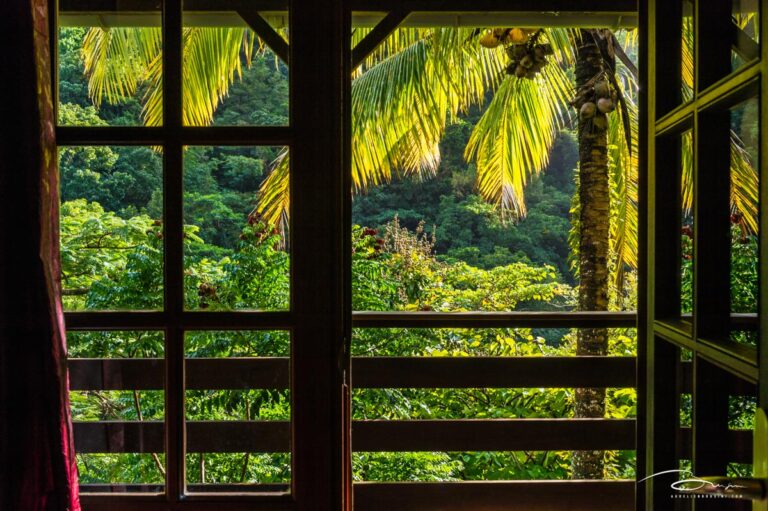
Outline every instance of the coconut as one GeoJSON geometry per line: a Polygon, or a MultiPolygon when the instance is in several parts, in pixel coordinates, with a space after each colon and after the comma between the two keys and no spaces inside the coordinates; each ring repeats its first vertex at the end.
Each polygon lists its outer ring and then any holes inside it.
{"type": "Polygon", "coordinates": [[[515,43],[525,43],[528,38],[527,34],[522,30],[518,28],[514,28],[509,31],[507,38],[508,42],[515,43]]]}
{"type": "Polygon", "coordinates": [[[615,105],[612,99],[602,97],[597,102],[597,108],[600,112],[604,114],[612,112],[615,108],[615,105]]]}
{"type": "Polygon", "coordinates": [[[531,79],[531,80],[535,79],[537,73],[535,70],[531,69],[529,70],[528,70],[526,74],[526,78],[531,79]]]}
{"type": "Polygon", "coordinates": [[[488,48],[495,48],[500,45],[500,41],[495,35],[492,30],[488,29],[480,36],[479,42],[483,47],[488,48]]]}
{"type": "Polygon", "coordinates": [[[592,102],[585,102],[580,109],[580,118],[586,120],[594,117],[596,110],[596,105],[592,102]]]}
{"type": "Polygon", "coordinates": [[[520,61],[520,65],[521,65],[527,69],[529,69],[533,67],[534,62],[530,55],[525,55],[520,61]]]}
{"type": "Polygon", "coordinates": [[[527,69],[521,65],[518,65],[515,70],[515,76],[519,78],[524,78],[527,74],[527,69]]]}
{"type": "Polygon", "coordinates": [[[599,98],[609,98],[611,93],[610,88],[607,82],[602,80],[595,83],[594,88],[595,95],[599,98]]]}

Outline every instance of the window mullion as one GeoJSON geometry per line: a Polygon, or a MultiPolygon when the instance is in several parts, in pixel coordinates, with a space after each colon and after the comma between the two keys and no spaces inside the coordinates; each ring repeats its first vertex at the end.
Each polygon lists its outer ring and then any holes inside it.
{"type": "Polygon", "coordinates": [[[182,0],[164,0],[163,17],[163,119],[166,138],[163,149],[164,160],[163,199],[165,257],[164,264],[165,309],[168,319],[166,331],[166,425],[166,494],[169,501],[179,501],[183,493],[185,477],[184,470],[185,429],[184,420],[184,333],[181,321],[184,306],[183,275],[183,147],[181,138],[182,112],[182,0]]]}

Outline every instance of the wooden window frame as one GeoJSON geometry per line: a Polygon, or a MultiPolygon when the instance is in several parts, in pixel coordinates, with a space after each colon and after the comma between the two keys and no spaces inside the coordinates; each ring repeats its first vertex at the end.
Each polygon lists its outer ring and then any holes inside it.
{"type": "MultiPolygon", "coordinates": [[[[644,425],[638,415],[639,442],[646,446],[644,460],[638,459],[638,474],[649,475],[678,465],[678,459],[692,459],[696,475],[725,475],[729,454],[748,464],[752,461],[752,435],[735,435],[727,429],[728,394],[758,395],[758,408],[768,406],[768,346],[761,332],[758,349],[728,340],[731,329],[766,332],[768,289],[760,285],[759,314],[731,314],[729,273],[722,269],[730,267],[729,183],[730,147],[728,143],[728,109],[751,97],[760,98],[760,204],[768,204],[768,184],[765,178],[766,126],[761,122],[768,117],[768,46],[762,40],[758,58],[731,72],[730,65],[730,45],[710,36],[717,30],[729,31],[731,3],[694,0],[694,83],[692,100],[682,102],[680,68],[682,1],[649,0],[641,11],[640,24],[645,28],[647,101],[641,131],[647,156],[645,195],[645,247],[646,275],[643,356],[639,358],[638,388],[645,388],[644,425]],[[694,314],[680,315],[680,134],[691,129],[693,141],[694,227],[694,314]],[[680,428],[680,393],[691,393],[694,412],[690,429],[680,428]],[[732,453],[725,452],[721,445],[732,445],[732,453]],[[692,361],[680,363],[683,353],[692,361]]],[[[665,509],[671,505],[668,481],[656,482],[650,478],[638,495],[638,509],[665,509]]],[[[766,254],[767,208],[760,207],[759,254],[766,254]]],[[[759,1],[761,40],[768,32],[766,1],[759,1]]],[[[768,265],[762,256],[759,263],[759,282],[766,283],[768,265]]]]}
{"type": "MultiPolygon", "coordinates": [[[[163,147],[164,305],[163,311],[66,312],[68,330],[162,330],[165,334],[164,376],[166,401],[165,434],[167,476],[163,495],[82,494],[84,511],[183,510],[352,510],[350,388],[352,365],[349,350],[352,328],[425,328],[638,327],[638,339],[643,339],[643,323],[637,324],[635,313],[589,312],[434,313],[358,312],[351,311],[351,191],[350,73],[353,62],[357,62],[412,12],[431,11],[455,14],[468,11],[496,11],[635,12],[634,1],[618,0],[607,6],[599,0],[364,0],[298,2],[290,0],[264,0],[264,6],[289,9],[291,40],[287,53],[290,64],[290,124],[283,127],[190,127],[181,125],[182,74],[181,69],[182,0],[163,0],[163,125],[159,127],[57,127],[57,141],[61,146],[106,145],[155,145],[163,147]],[[189,145],[281,145],[291,149],[291,300],[288,312],[211,312],[183,310],[183,147],[189,145]],[[292,467],[291,491],[283,494],[187,494],[184,490],[185,415],[184,408],[185,379],[184,332],[192,330],[247,330],[276,329],[291,331],[292,467]],[[389,14],[358,48],[349,48],[352,11],[382,11],[389,14]]],[[[470,509],[479,504],[498,505],[516,499],[523,510],[600,494],[607,499],[595,505],[625,501],[629,486],[613,484],[564,481],[546,484],[531,482],[454,484],[360,484],[355,490],[359,511],[420,509],[425,501],[454,502],[454,509],[470,509]]],[[[51,0],[52,54],[55,60],[58,2],[51,0]]],[[[201,9],[228,4],[224,0],[186,0],[201,9]]],[[[641,217],[640,299],[645,277],[642,260],[644,223],[641,217]]],[[[618,381],[625,381],[615,371],[624,367],[633,371],[635,366],[624,360],[611,367],[618,381]]],[[[516,381],[527,384],[536,379],[535,371],[522,373],[516,381]]],[[[579,367],[575,377],[591,381],[586,367],[579,367]]],[[[485,368],[477,366],[473,378],[481,378],[485,368]]],[[[498,385],[510,385],[510,380],[500,377],[498,385]]],[[[99,0],[113,9],[112,0],[99,0]]],[[[639,318],[645,314],[640,300],[639,318]]],[[[454,425],[460,434],[464,425],[454,425]]]]}

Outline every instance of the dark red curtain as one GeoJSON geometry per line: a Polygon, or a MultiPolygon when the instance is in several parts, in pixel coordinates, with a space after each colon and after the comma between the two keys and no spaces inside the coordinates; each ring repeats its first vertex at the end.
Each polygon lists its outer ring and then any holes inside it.
{"type": "Polygon", "coordinates": [[[58,224],[58,178],[50,72],[47,0],[1,0],[0,8],[0,118],[3,128],[0,138],[0,511],[78,511],[77,475],[72,444],[72,430],[69,410],[64,325],[59,289],[58,224]]]}

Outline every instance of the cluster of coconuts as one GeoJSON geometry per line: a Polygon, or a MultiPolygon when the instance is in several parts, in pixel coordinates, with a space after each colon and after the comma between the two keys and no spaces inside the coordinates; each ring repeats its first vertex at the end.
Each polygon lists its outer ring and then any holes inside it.
{"type": "Polygon", "coordinates": [[[495,48],[503,44],[518,44],[527,42],[531,34],[535,33],[535,30],[515,28],[494,28],[492,29],[486,29],[479,38],[479,43],[486,48],[495,48]]]}
{"type": "Polygon", "coordinates": [[[533,79],[542,69],[548,63],[547,56],[552,55],[554,52],[549,44],[528,44],[518,44],[512,45],[507,48],[507,54],[510,59],[510,61],[506,68],[507,74],[513,75],[519,78],[533,79]]]}
{"type": "Polygon", "coordinates": [[[606,79],[602,78],[595,81],[593,85],[584,91],[574,100],[573,104],[579,108],[579,115],[581,120],[586,121],[591,120],[595,127],[601,129],[607,128],[607,114],[615,110],[617,102],[617,92],[606,79]]]}
{"type": "Polygon", "coordinates": [[[506,68],[506,72],[519,78],[533,79],[547,63],[547,56],[554,54],[550,44],[536,44],[542,30],[514,28],[496,28],[486,30],[479,39],[480,44],[487,48],[494,48],[502,44],[507,46],[506,51],[510,61],[506,68]]]}

